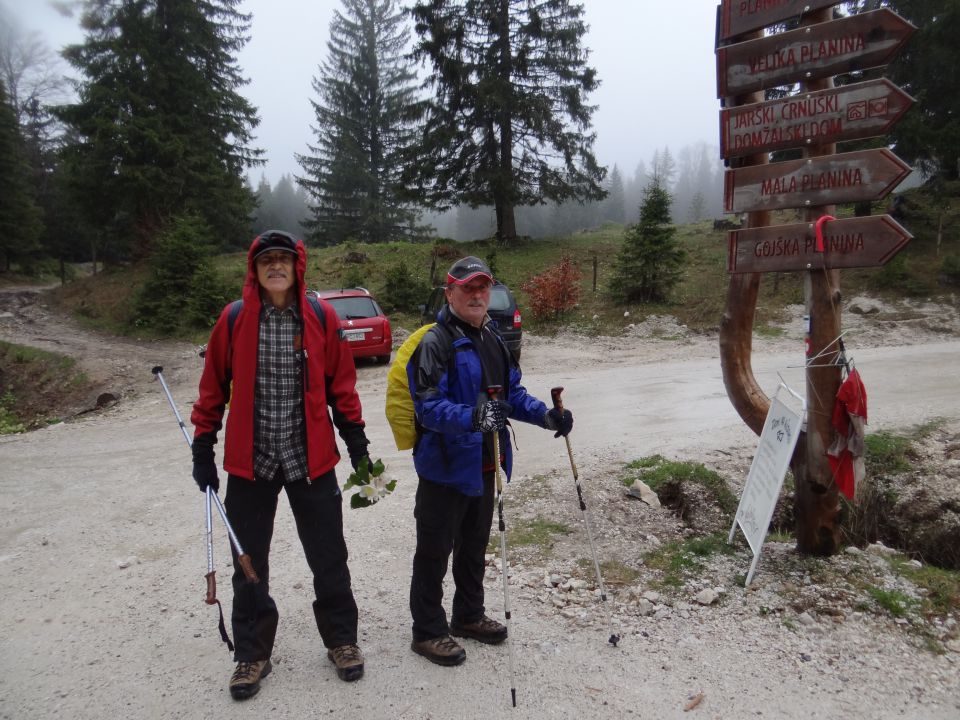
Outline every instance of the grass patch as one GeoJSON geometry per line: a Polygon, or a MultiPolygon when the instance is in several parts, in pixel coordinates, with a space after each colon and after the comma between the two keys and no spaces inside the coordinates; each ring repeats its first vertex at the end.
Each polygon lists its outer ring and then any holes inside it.
{"type": "Polygon", "coordinates": [[[926,615],[941,617],[960,611],[960,572],[939,568],[933,565],[913,566],[902,556],[893,556],[888,559],[891,566],[897,573],[925,591],[925,595],[921,603],[921,611],[926,615]]]}
{"type": "Polygon", "coordinates": [[[69,406],[88,392],[88,381],[84,373],[77,370],[74,358],[58,353],[50,352],[31,347],[0,341],[0,434],[16,433],[44,426],[60,419],[64,407],[69,406]]]}
{"type": "Polygon", "coordinates": [[[941,418],[936,418],[902,433],[896,433],[885,431],[870,434],[865,437],[866,452],[865,457],[867,474],[871,476],[900,474],[909,470],[915,465],[917,457],[913,445],[924,439],[943,426],[945,421],[941,418]]]}
{"type": "Polygon", "coordinates": [[[652,584],[666,588],[680,588],[690,575],[704,571],[705,560],[711,556],[720,554],[727,555],[733,554],[735,548],[726,541],[726,534],[717,533],[706,536],[693,538],[687,540],[668,543],[644,555],[645,566],[661,572],[661,578],[652,584]]]}
{"type": "Polygon", "coordinates": [[[866,590],[868,594],[879,607],[885,610],[892,616],[896,618],[901,618],[906,617],[911,609],[916,605],[916,601],[899,591],[895,590],[888,590],[874,586],[868,586],[866,590]]]}
{"type": "Polygon", "coordinates": [[[650,456],[634,460],[627,463],[625,467],[629,474],[621,477],[620,482],[626,487],[632,487],[640,475],[635,471],[642,471],[654,467],[665,460],[659,453],[658,455],[650,456]]]}
{"type": "MultiPolygon", "coordinates": [[[[552,548],[558,535],[567,535],[572,532],[571,528],[563,523],[550,520],[541,516],[537,516],[531,519],[523,518],[516,521],[507,527],[507,541],[509,547],[528,547],[533,546],[542,550],[547,551],[552,548]]],[[[491,544],[495,538],[491,535],[491,544]]]]}
{"type": "Polygon", "coordinates": [[[0,435],[7,434],[15,434],[25,431],[26,427],[14,411],[15,398],[11,392],[7,391],[0,398],[0,435]]]}
{"type": "Polygon", "coordinates": [[[640,471],[632,480],[642,479],[660,498],[664,504],[671,504],[663,498],[684,483],[693,483],[704,487],[716,503],[725,513],[732,516],[736,511],[738,500],[725,481],[720,475],[701,464],[687,461],[671,461],[657,455],[629,462],[626,468],[640,471]]]}
{"type": "Polygon", "coordinates": [[[786,335],[786,330],[783,328],[778,326],[764,325],[754,326],[754,334],[761,337],[774,338],[782,337],[786,335]]]}

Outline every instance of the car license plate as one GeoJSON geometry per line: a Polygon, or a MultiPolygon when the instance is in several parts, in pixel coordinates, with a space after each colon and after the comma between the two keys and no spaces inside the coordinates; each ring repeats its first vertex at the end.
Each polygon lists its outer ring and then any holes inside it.
{"type": "Polygon", "coordinates": [[[365,336],[369,329],[353,329],[351,330],[344,330],[344,336],[348,342],[353,342],[365,340],[365,336]]]}

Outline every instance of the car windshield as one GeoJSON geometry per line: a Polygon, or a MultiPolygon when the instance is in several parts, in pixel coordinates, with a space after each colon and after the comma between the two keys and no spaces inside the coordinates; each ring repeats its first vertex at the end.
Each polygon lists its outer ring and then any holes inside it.
{"type": "Polygon", "coordinates": [[[511,305],[509,294],[506,288],[501,286],[493,286],[491,289],[488,311],[504,311],[510,309],[511,305]]]}
{"type": "Polygon", "coordinates": [[[333,307],[340,319],[359,319],[376,317],[378,314],[377,309],[372,299],[365,297],[347,297],[345,298],[333,298],[328,300],[333,307]]]}

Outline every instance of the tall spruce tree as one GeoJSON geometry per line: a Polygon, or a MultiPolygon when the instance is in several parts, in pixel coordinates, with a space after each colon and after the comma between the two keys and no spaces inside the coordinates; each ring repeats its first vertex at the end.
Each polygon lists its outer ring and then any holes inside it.
{"type": "Polygon", "coordinates": [[[586,103],[587,95],[600,85],[595,70],[587,64],[588,52],[581,44],[587,28],[583,20],[583,5],[565,0],[421,0],[411,8],[419,37],[414,56],[431,61],[434,71],[427,83],[435,92],[426,119],[419,155],[408,167],[425,189],[427,199],[439,208],[455,204],[495,206],[496,232],[499,242],[508,243],[517,236],[514,208],[549,201],[602,199],[604,171],[591,152],[595,135],[589,132],[593,107],[586,103]]]}
{"type": "Polygon", "coordinates": [[[336,244],[351,239],[361,242],[387,241],[410,236],[417,216],[410,204],[412,189],[404,186],[401,176],[404,159],[415,141],[416,119],[420,113],[412,63],[404,56],[410,40],[404,14],[398,10],[395,0],[343,0],[343,12],[336,11],[330,26],[327,56],[312,84],[318,99],[311,101],[316,115],[315,144],[309,146],[310,154],[297,156],[306,175],[298,180],[311,196],[310,238],[320,245],[336,244]]]}
{"type": "Polygon", "coordinates": [[[187,212],[199,214],[227,244],[247,235],[253,200],[242,179],[246,168],[259,163],[260,150],[250,149],[251,131],[259,122],[252,105],[238,93],[245,82],[234,56],[247,43],[250,17],[237,11],[239,0],[92,0],[81,22],[87,34],[84,43],[67,47],[63,55],[84,77],[77,84],[78,103],[58,107],[58,115],[73,131],[74,140],[66,149],[74,187],[91,224],[99,228],[107,247],[117,254],[146,253],[153,238],[175,217],[187,212]]]}
{"type": "Polygon", "coordinates": [[[919,28],[890,66],[888,76],[916,98],[915,106],[890,130],[896,153],[905,160],[918,165],[927,176],[938,174],[945,180],[960,180],[960,73],[954,71],[960,61],[960,51],[957,41],[960,36],[960,3],[955,0],[891,0],[887,4],[919,28]]]}
{"type": "Polygon", "coordinates": [[[655,175],[645,189],[638,224],[627,229],[622,248],[617,257],[614,275],[610,287],[612,295],[622,302],[662,302],[668,300],[671,292],[681,278],[686,253],[675,240],[675,228],[671,223],[671,197],[661,184],[660,180],[655,175]]]}
{"type": "Polygon", "coordinates": [[[8,100],[4,82],[0,78],[0,271],[9,271],[12,262],[32,260],[39,249],[39,241],[43,228],[40,211],[36,202],[30,168],[25,156],[23,139],[15,110],[8,100]]]}

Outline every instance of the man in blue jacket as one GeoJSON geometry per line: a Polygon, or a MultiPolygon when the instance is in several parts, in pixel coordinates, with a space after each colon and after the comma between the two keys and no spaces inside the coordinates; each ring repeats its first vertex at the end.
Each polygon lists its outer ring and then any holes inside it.
{"type": "Polygon", "coordinates": [[[471,638],[491,645],[505,641],[508,628],[484,615],[484,556],[489,538],[494,504],[494,463],[499,461],[509,477],[513,461],[506,425],[509,417],[556,431],[557,438],[570,432],[573,420],[569,411],[548,410],[545,404],[528,393],[521,384],[521,371],[486,316],[493,276],[486,263],[470,255],[454,263],[447,276],[446,298],[448,305],[439,312],[436,325],[427,332],[406,368],[417,419],[418,439],[414,449],[414,461],[419,480],[415,508],[417,539],[410,593],[410,604],[413,621],[413,651],[440,665],[458,665],[466,659],[465,651],[451,636],[471,638]],[[442,585],[451,553],[455,589],[449,626],[442,603],[442,585]],[[501,458],[494,458],[493,433],[499,433],[501,458]],[[491,386],[502,386],[502,395],[494,400],[486,392],[491,386]]]}

